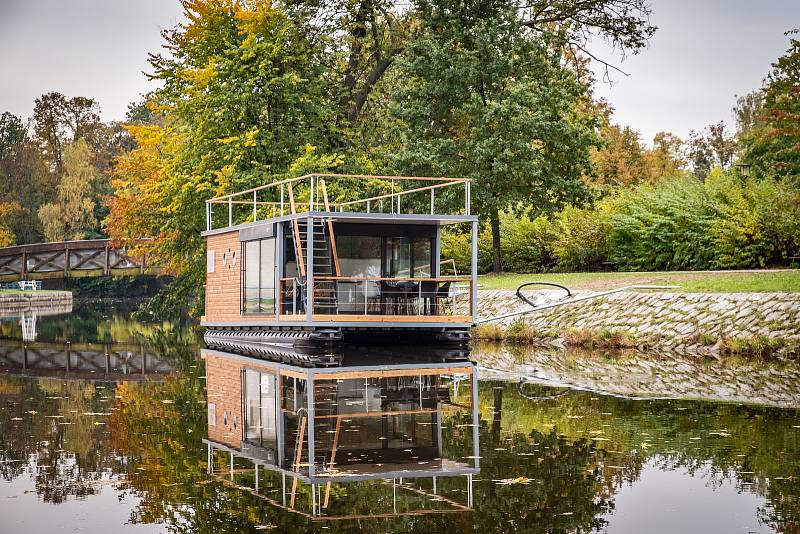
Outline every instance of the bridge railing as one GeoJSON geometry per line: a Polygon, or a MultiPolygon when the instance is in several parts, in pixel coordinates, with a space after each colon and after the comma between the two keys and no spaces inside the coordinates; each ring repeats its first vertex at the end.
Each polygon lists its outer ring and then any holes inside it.
{"type": "Polygon", "coordinates": [[[147,259],[145,255],[136,257],[129,254],[126,248],[115,246],[110,239],[98,239],[34,244],[0,248],[0,281],[106,275],[144,273],[147,269],[147,259]]]}

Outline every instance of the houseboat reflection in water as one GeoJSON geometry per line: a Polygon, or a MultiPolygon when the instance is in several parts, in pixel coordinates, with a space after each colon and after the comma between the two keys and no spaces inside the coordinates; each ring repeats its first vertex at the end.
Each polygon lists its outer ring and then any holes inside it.
{"type": "Polygon", "coordinates": [[[258,358],[235,353],[230,346],[225,350],[205,349],[208,401],[208,470],[221,482],[257,496],[269,504],[317,520],[351,519],[463,512],[472,509],[473,475],[479,472],[477,390],[477,377],[474,364],[466,359],[452,359],[453,353],[420,355],[403,359],[393,353],[390,364],[373,362],[388,359],[388,355],[318,355],[309,359],[277,347],[271,355],[258,358]]]}

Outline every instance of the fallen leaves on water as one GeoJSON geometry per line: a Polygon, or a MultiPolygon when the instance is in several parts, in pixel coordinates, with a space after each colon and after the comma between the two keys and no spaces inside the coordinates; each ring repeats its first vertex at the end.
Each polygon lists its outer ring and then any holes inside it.
{"type": "Polygon", "coordinates": [[[499,485],[528,484],[533,481],[533,479],[521,476],[517,477],[497,480],[493,481],[499,485]]]}

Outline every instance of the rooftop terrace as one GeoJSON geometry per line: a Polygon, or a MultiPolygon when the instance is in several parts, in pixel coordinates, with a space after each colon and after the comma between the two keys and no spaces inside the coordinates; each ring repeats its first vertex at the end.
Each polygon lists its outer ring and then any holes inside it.
{"type": "Polygon", "coordinates": [[[254,188],[213,198],[206,202],[206,231],[222,229],[279,217],[293,216],[305,213],[344,213],[445,216],[470,216],[471,181],[465,178],[390,176],[340,174],[311,174],[280,180],[254,188]]]}

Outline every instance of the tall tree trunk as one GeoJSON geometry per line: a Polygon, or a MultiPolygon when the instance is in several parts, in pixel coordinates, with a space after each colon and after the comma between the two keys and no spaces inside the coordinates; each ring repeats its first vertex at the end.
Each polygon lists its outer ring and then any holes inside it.
{"type": "Polygon", "coordinates": [[[492,269],[493,273],[498,273],[502,272],[502,260],[500,240],[500,225],[499,214],[497,210],[492,210],[490,217],[492,240],[492,269]]]}

